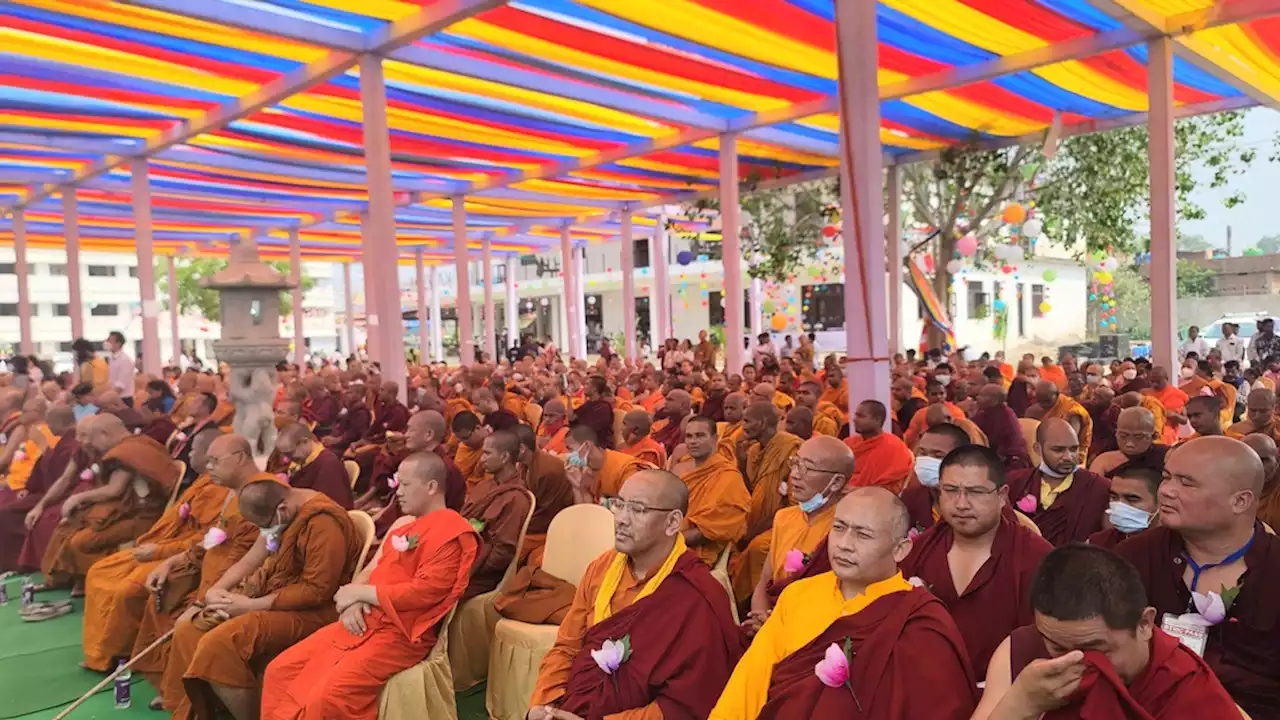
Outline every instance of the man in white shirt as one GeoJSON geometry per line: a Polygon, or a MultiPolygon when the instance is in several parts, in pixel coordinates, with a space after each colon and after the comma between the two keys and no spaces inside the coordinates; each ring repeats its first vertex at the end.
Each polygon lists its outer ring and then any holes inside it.
{"type": "Polygon", "coordinates": [[[123,351],[125,340],[123,334],[118,331],[112,331],[103,345],[107,351],[108,369],[108,380],[113,389],[118,392],[123,402],[130,407],[134,407],[134,378],[136,371],[133,360],[128,354],[123,351]]]}
{"type": "Polygon", "coordinates": [[[759,368],[765,356],[771,356],[775,365],[778,359],[778,352],[776,347],[768,333],[760,333],[757,339],[757,344],[752,350],[752,362],[759,368]]]}
{"type": "Polygon", "coordinates": [[[1216,348],[1221,352],[1223,364],[1232,361],[1242,364],[1245,358],[1246,348],[1246,343],[1238,334],[1238,327],[1232,323],[1224,323],[1222,327],[1223,338],[1218,341],[1216,348]]]}
{"type": "Polygon", "coordinates": [[[1179,361],[1184,360],[1189,352],[1195,352],[1198,359],[1202,360],[1206,359],[1210,348],[1207,342],[1203,338],[1199,337],[1199,328],[1196,326],[1191,326],[1188,330],[1188,339],[1179,346],[1177,351],[1179,361]]]}

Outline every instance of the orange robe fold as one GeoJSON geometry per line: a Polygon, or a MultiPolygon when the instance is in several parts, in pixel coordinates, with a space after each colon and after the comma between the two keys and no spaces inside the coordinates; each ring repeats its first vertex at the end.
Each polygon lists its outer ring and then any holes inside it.
{"type": "Polygon", "coordinates": [[[470,500],[474,490],[485,478],[486,474],[480,464],[482,449],[478,448],[474,449],[462,442],[457,448],[454,457],[454,461],[462,474],[467,486],[466,497],[470,500]]]}
{"type": "Polygon", "coordinates": [[[1046,367],[1042,366],[1039,370],[1040,377],[1044,380],[1053,382],[1058,388],[1060,392],[1066,392],[1068,388],[1067,376],[1064,370],[1060,366],[1054,365],[1046,367]]]}
{"type": "Polygon", "coordinates": [[[757,584],[764,567],[764,560],[770,550],[771,530],[777,512],[791,502],[783,484],[789,476],[789,462],[803,442],[801,438],[786,432],[778,432],[764,449],[755,443],[748,451],[747,469],[752,501],[747,524],[746,547],[734,555],[731,562],[731,579],[736,601],[741,602],[757,584]]]}
{"type": "Polygon", "coordinates": [[[713,567],[725,548],[741,539],[746,534],[748,513],[751,501],[744,482],[735,464],[714,453],[703,464],[684,473],[681,478],[687,487],[689,495],[689,508],[685,518],[685,528],[696,527],[705,539],[704,544],[689,548],[706,564],[713,567]]]}
{"type": "Polygon", "coordinates": [[[717,424],[719,441],[717,447],[717,452],[736,464],[737,460],[736,451],[737,440],[742,437],[744,432],[743,423],[740,421],[735,423],[722,422],[717,424]]]}
{"type": "Polygon", "coordinates": [[[1078,434],[1079,448],[1078,455],[1080,463],[1084,464],[1088,462],[1090,444],[1092,440],[1093,421],[1088,411],[1074,399],[1064,394],[1059,394],[1058,399],[1053,406],[1045,411],[1041,418],[1041,422],[1055,418],[1067,420],[1072,416],[1076,416],[1081,424],[1081,429],[1078,434]]]}
{"type": "Polygon", "coordinates": [[[768,570],[771,583],[780,583],[790,575],[798,574],[804,570],[788,572],[787,565],[789,551],[798,551],[808,560],[825,541],[832,527],[838,498],[832,498],[811,518],[796,505],[781,509],[775,516],[770,542],[770,561],[768,570]]]}
{"type": "MultiPolygon", "coordinates": [[[[918,442],[920,438],[928,428],[927,419],[927,412],[930,406],[926,405],[918,410],[912,417],[903,435],[903,439],[909,446],[914,447],[918,442]]],[[[963,419],[967,416],[960,407],[949,401],[943,401],[955,419],[963,419]]]]}
{"type": "Polygon", "coordinates": [[[334,718],[377,720],[380,688],[394,675],[424,660],[436,643],[441,622],[463,593],[479,548],[479,537],[461,515],[445,508],[420,517],[388,534],[367,583],[376,589],[379,604],[365,617],[366,633],[354,636],[339,622],[331,623],[287,650],[270,663],[264,676],[261,718],[265,720],[327,720],[334,718]]]}
{"type": "MultiPolygon", "coordinates": [[[[1167,421],[1167,413],[1185,415],[1185,406],[1189,399],[1186,393],[1171,385],[1167,385],[1163,390],[1158,391],[1153,388],[1149,388],[1143,391],[1142,394],[1158,402],[1161,410],[1158,425],[1157,431],[1160,435],[1160,443],[1173,446],[1177,441],[1177,428],[1167,421]]],[[[1151,409],[1144,401],[1143,406],[1151,409]]]]}
{"type": "Polygon", "coordinates": [[[833,388],[826,384],[820,397],[820,407],[823,402],[833,404],[839,411],[844,419],[844,422],[848,423],[849,411],[849,398],[848,383],[847,379],[842,379],[840,386],[833,388]]]}
{"type": "Polygon", "coordinates": [[[665,448],[651,437],[646,437],[629,447],[619,448],[619,452],[647,462],[659,468],[665,468],[667,463],[667,453],[665,448]]]}
{"type": "Polygon", "coordinates": [[[842,411],[833,403],[821,401],[817,404],[814,414],[814,432],[834,437],[838,435],[839,429],[848,422],[847,414],[842,411]]]}
{"type": "Polygon", "coordinates": [[[855,458],[855,470],[849,481],[849,487],[882,486],[896,494],[902,490],[914,467],[914,455],[903,441],[891,433],[882,432],[872,438],[867,439],[855,434],[845,440],[846,445],[853,451],[855,458]]]}
{"type": "Polygon", "coordinates": [[[549,453],[560,455],[567,454],[568,450],[565,441],[569,429],[567,425],[563,425],[553,433],[548,433],[544,434],[540,428],[539,433],[539,441],[546,437],[548,441],[544,444],[540,443],[541,449],[549,453]]]}
{"type": "Polygon", "coordinates": [[[604,460],[600,469],[595,472],[596,488],[595,497],[597,501],[603,498],[616,497],[627,479],[640,470],[654,467],[643,460],[618,451],[610,450],[603,450],[604,460]]]}

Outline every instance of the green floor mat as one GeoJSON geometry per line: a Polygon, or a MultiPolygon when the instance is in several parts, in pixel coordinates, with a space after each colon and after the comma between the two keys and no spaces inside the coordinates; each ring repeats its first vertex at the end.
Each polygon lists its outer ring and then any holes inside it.
{"type": "MultiPolygon", "coordinates": [[[[39,652],[0,658],[0,697],[5,700],[0,706],[0,718],[41,717],[50,718],[61,708],[73,701],[103,679],[103,675],[82,669],[77,665],[82,659],[81,649],[78,645],[47,650],[39,652]]],[[[144,710],[151,696],[149,692],[143,697],[141,683],[134,683],[134,703],[144,710]]],[[[109,684],[104,690],[106,701],[95,696],[94,700],[115,712],[113,689],[109,684]]],[[[73,718],[89,717],[86,710],[78,709],[73,718]]]]}

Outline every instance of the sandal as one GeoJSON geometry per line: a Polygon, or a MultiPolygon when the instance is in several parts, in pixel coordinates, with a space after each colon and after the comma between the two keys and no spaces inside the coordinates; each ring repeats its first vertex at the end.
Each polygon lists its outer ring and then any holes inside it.
{"type": "Polygon", "coordinates": [[[73,605],[68,601],[54,603],[36,603],[29,606],[21,612],[20,617],[25,622],[39,622],[54,619],[68,615],[73,612],[73,605]]]}

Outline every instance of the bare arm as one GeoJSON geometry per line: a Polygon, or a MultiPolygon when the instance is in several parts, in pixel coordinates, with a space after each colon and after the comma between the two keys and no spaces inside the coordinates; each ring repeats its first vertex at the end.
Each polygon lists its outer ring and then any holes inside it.
{"type": "Polygon", "coordinates": [[[1010,640],[1007,636],[995,651],[988,665],[983,693],[980,701],[973,715],[970,720],[995,720],[1003,716],[993,714],[1010,688],[1011,684],[1011,645],[1010,640]]]}
{"type": "Polygon", "coordinates": [[[228,590],[237,586],[264,562],[269,554],[266,548],[265,538],[260,534],[254,544],[244,556],[225,572],[210,590],[228,590]]]}
{"type": "Polygon", "coordinates": [[[760,579],[752,592],[750,610],[759,613],[766,613],[772,610],[772,603],[769,601],[767,591],[768,585],[771,579],[772,557],[772,548],[767,553],[764,560],[763,567],[765,570],[761,575],[760,579]]]}
{"type": "Polygon", "coordinates": [[[26,425],[15,428],[4,447],[0,452],[0,471],[7,472],[10,465],[16,452],[22,445],[26,441],[29,430],[26,425]]]}
{"type": "Polygon", "coordinates": [[[69,515],[76,507],[115,500],[124,496],[129,489],[134,476],[131,471],[123,468],[112,472],[108,481],[105,485],[73,495],[64,502],[64,517],[69,515]]]}

